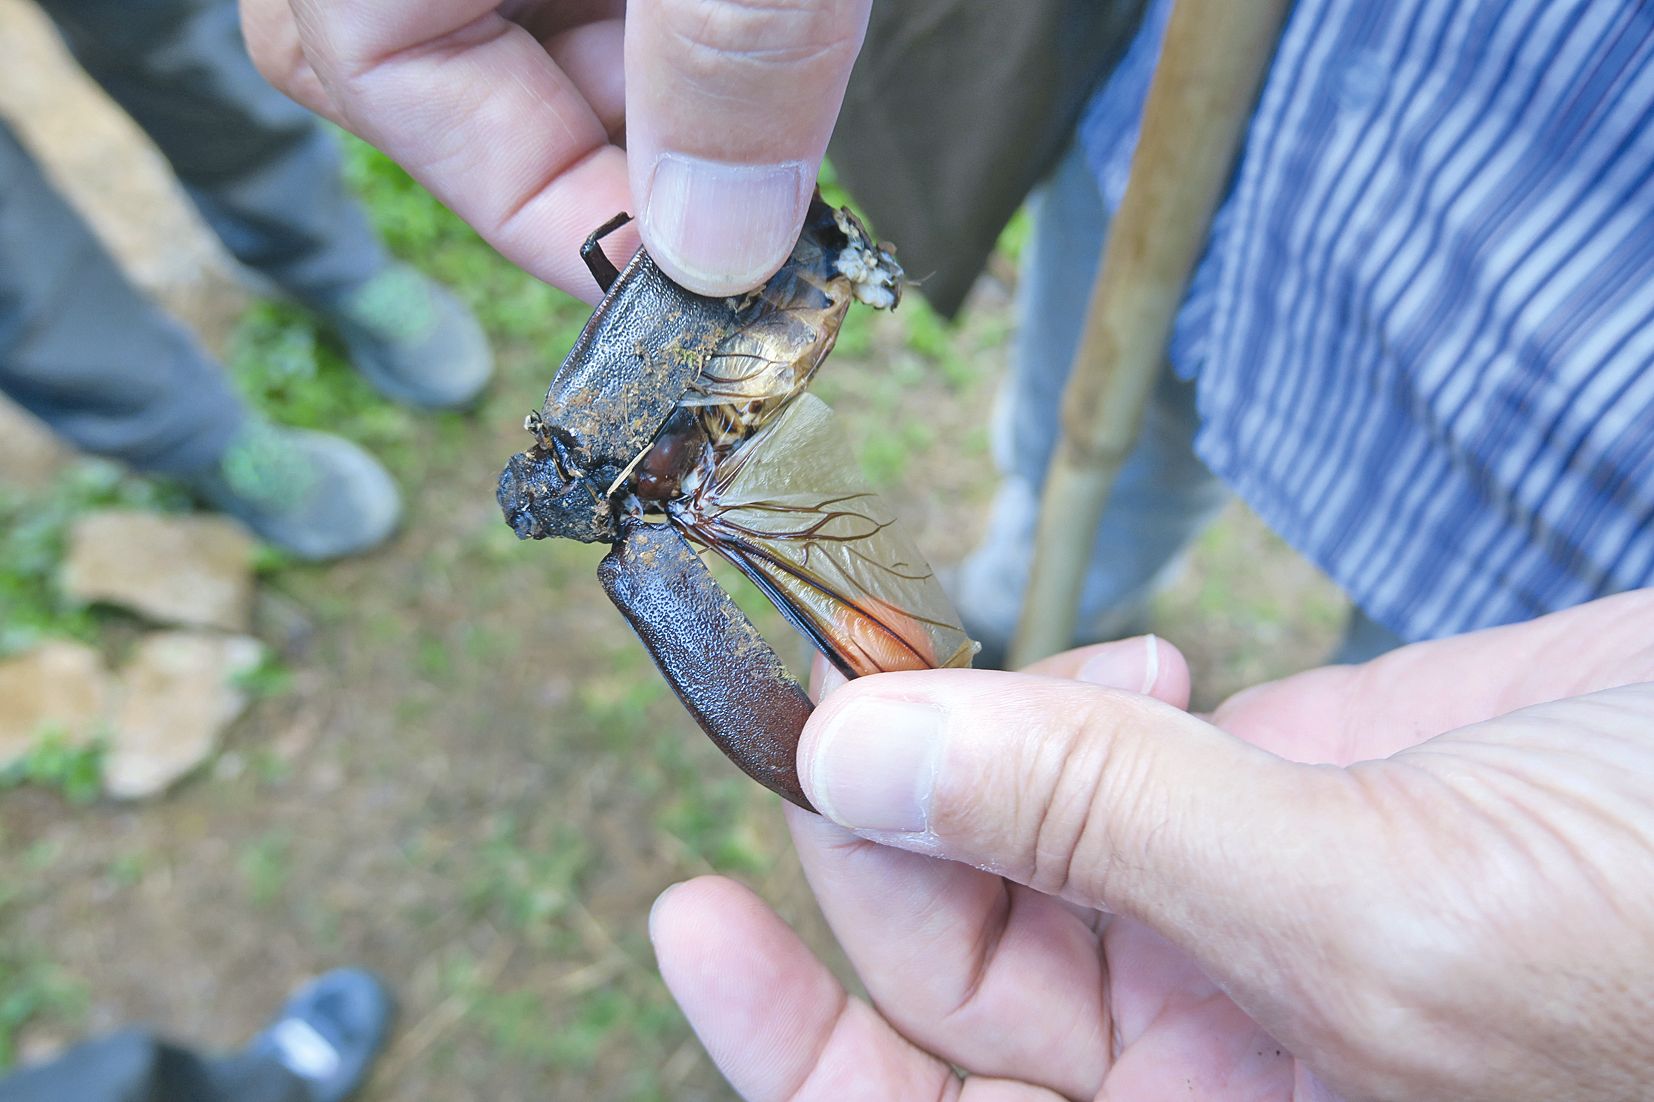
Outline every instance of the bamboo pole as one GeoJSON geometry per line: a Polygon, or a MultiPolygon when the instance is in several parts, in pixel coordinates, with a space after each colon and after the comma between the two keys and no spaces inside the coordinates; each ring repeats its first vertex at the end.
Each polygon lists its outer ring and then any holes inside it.
{"type": "Polygon", "coordinates": [[[1147,399],[1164,364],[1172,326],[1233,163],[1290,0],[1176,0],[1151,88],[1125,196],[1108,235],[1062,407],[1062,432],[1045,484],[1036,539],[1035,563],[1012,656],[1013,669],[1067,648],[1075,630],[1079,595],[1110,489],[1137,436],[1147,399]]]}

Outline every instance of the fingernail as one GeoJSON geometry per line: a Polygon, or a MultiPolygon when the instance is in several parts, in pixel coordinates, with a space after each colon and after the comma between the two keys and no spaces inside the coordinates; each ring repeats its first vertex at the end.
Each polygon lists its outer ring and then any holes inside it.
{"type": "Polygon", "coordinates": [[[857,830],[903,833],[921,831],[927,827],[929,801],[940,762],[944,739],[943,711],[929,704],[884,700],[858,700],[841,709],[814,742],[813,758],[806,766],[810,799],[825,818],[857,830]]]}
{"type": "Polygon", "coordinates": [[[733,164],[668,153],[657,159],[643,216],[643,226],[656,259],[681,272],[694,290],[709,294],[731,294],[755,287],[783,262],[797,240],[807,196],[803,187],[805,165],[800,162],[766,165],[733,164]]]}
{"type": "Polygon", "coordinates": [[[1101,648],[1081,665],[1076,676],[1080,681],[1143,694],[1150,693],[1158,679],[1160,668],[1159,639],[1150,633],[1135,640],[1124,640],[1101,648]]]}

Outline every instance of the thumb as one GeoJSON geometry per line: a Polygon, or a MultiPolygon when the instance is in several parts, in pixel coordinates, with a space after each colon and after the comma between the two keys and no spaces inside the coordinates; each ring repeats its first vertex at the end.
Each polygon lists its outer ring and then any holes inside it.
{"type": "Polygon", "coordinates": [[[628,164],[643,240],[655,262],[679,283],[704,295],[731,295],[757,287],[782,265],[797,240],[820,166],[866,26],[870,0],[631,0],[627,15],[625,51],[628,164]]]}
{"type": "Polygon", "coordinates": [[[890,674],[854,681],[822,701],[800,740],[799,771],[806,792],[821,814],[877,842],[976,865],[1051,895],[1142,919],[1182,944],[1232,944],[1248,931],[1269,930],[1289,905],[1263,870],[1322,861],[1321,849],[1303,843],[1323,835],[1346,796],[1340,773],[1289,763],[1152,698],[1072,681],[986,671],[952,670],[890,674]]]}

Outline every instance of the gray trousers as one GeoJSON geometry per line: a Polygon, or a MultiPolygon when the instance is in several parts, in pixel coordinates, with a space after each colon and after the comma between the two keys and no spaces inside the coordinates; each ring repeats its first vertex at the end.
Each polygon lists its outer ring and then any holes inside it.
{"type": "MultiPolygon", "coordinates": [[[[169,161],[195,205],[232,254],[307,305],[325,307],[381,270],[387,258],[360,208],[343,187],[336,146],[316,119],[265,83],[246,56],[233,0],[40,0],[80,63],[149,135],[169,161]]],[[[132,287],[80,218],[57,194],[13,133],[0,124],[0,389],[78,447],[150,471],[179,474],[199,469],[216,461],[247,413],[222,371],[187,332],[132,287]]]]}
{"type": "MultiPolygon", "coordinates": [[[[1033,233],[1023,259],[1018,306],[1018,331],[1010,371],[997,406],[993,436],[995,460],[1002,476],[985,540],[960,568],[959,600],[984,638],[1007,641],[1014,636],[1031,570],[1040,496],[1059,432],[1061,400],[1086,313],[1109,218],[1095,178],[1077,147],[1068,152],[1032,199],[1033,233]]],[[[1199,427],[1194,385],[1164,370],[1145,411],[1141,435],[1117,478],[1101,521],[1081,596],[1078,624],[1083,639],[1102,639],[1142,630],[1149,599],[1183,551],[1229,500],[1228,490],[1194,453],[1194,440],[1199,427]]],[[[1362,662],[1400,644],[1399,638],[1355,608],[1335,662],[1362,662]]]]}
{"type": "Polygon", "coordinates": [[[141,1031],[128,1031],[83,1043],[49,1063],[0,1078],[0,1102],[309,1102],[311,1095],[305,1083],[271,1058],[260,1054],[240,1054],[210,1060],[141,1031]]]}

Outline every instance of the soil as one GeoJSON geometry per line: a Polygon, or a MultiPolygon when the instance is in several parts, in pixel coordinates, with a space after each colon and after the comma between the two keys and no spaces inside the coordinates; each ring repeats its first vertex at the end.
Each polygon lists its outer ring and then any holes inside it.
{"type": "MultiPolygon", "coordinates": [[[[746,879],[846,975],[785,843],[776,799],[734,773],[667,695],[593,578],[596,549],[519,543],[501,522],[491,491],[501,463],[524,443],[520,424],[564,350],[501,344],[501,379],[481,412],[440,434],[444,461],[408,492],[407,531],[383,552],[326,568],[284,570],[263,587],[258,632],[281,651],[291,676],[234,729],[217,763],[165,799],[137,806],[72,807],[54,794],[25,788],[0,794],[0,941],[15,959],[41,960],[85,994],[81,1013],[36,1021],[22,1042],[36,1056],[79,1035],[144,1022],[208,1047],[242,1044],[300,978],[346,962],[377,968],[398,990],[402,1024],[367,1099],[703,1099],[731,1097],[663,994],[643,930],[651,901],[669,883],[716,868],[746,879]]],[[[248,299],[231,267],[170,184],[158,156],[73,70],[30,5],[0,0],[0,35],[15,63],[0,68],[0,105],[141,283],[217,346],[248,299]]],[[[1003,360],[1010,305],[1004,277],[986,276],[957,343],[972,359],[964,381],[938,381],[905,350],[899,322],[880,323],[867,354],[832,361],[820,391],[841,410],[860,452],[896,424],[920,421],[887,496],[940,566],[969,548],[992,486],[983,422],[1003,360]]],[[[1208,535],[1157,608],[1155,628],[1190,655],[1203,706],[1240,686],[1315,664],[1338,632],[1343,606],[1330,586],[1237,506],[1208,535]]],[[[0,975],[0,999],[24,980],[0,975]]],[[[771,615],[761,625],[778,640],[784,632],[771,615]]]]}

